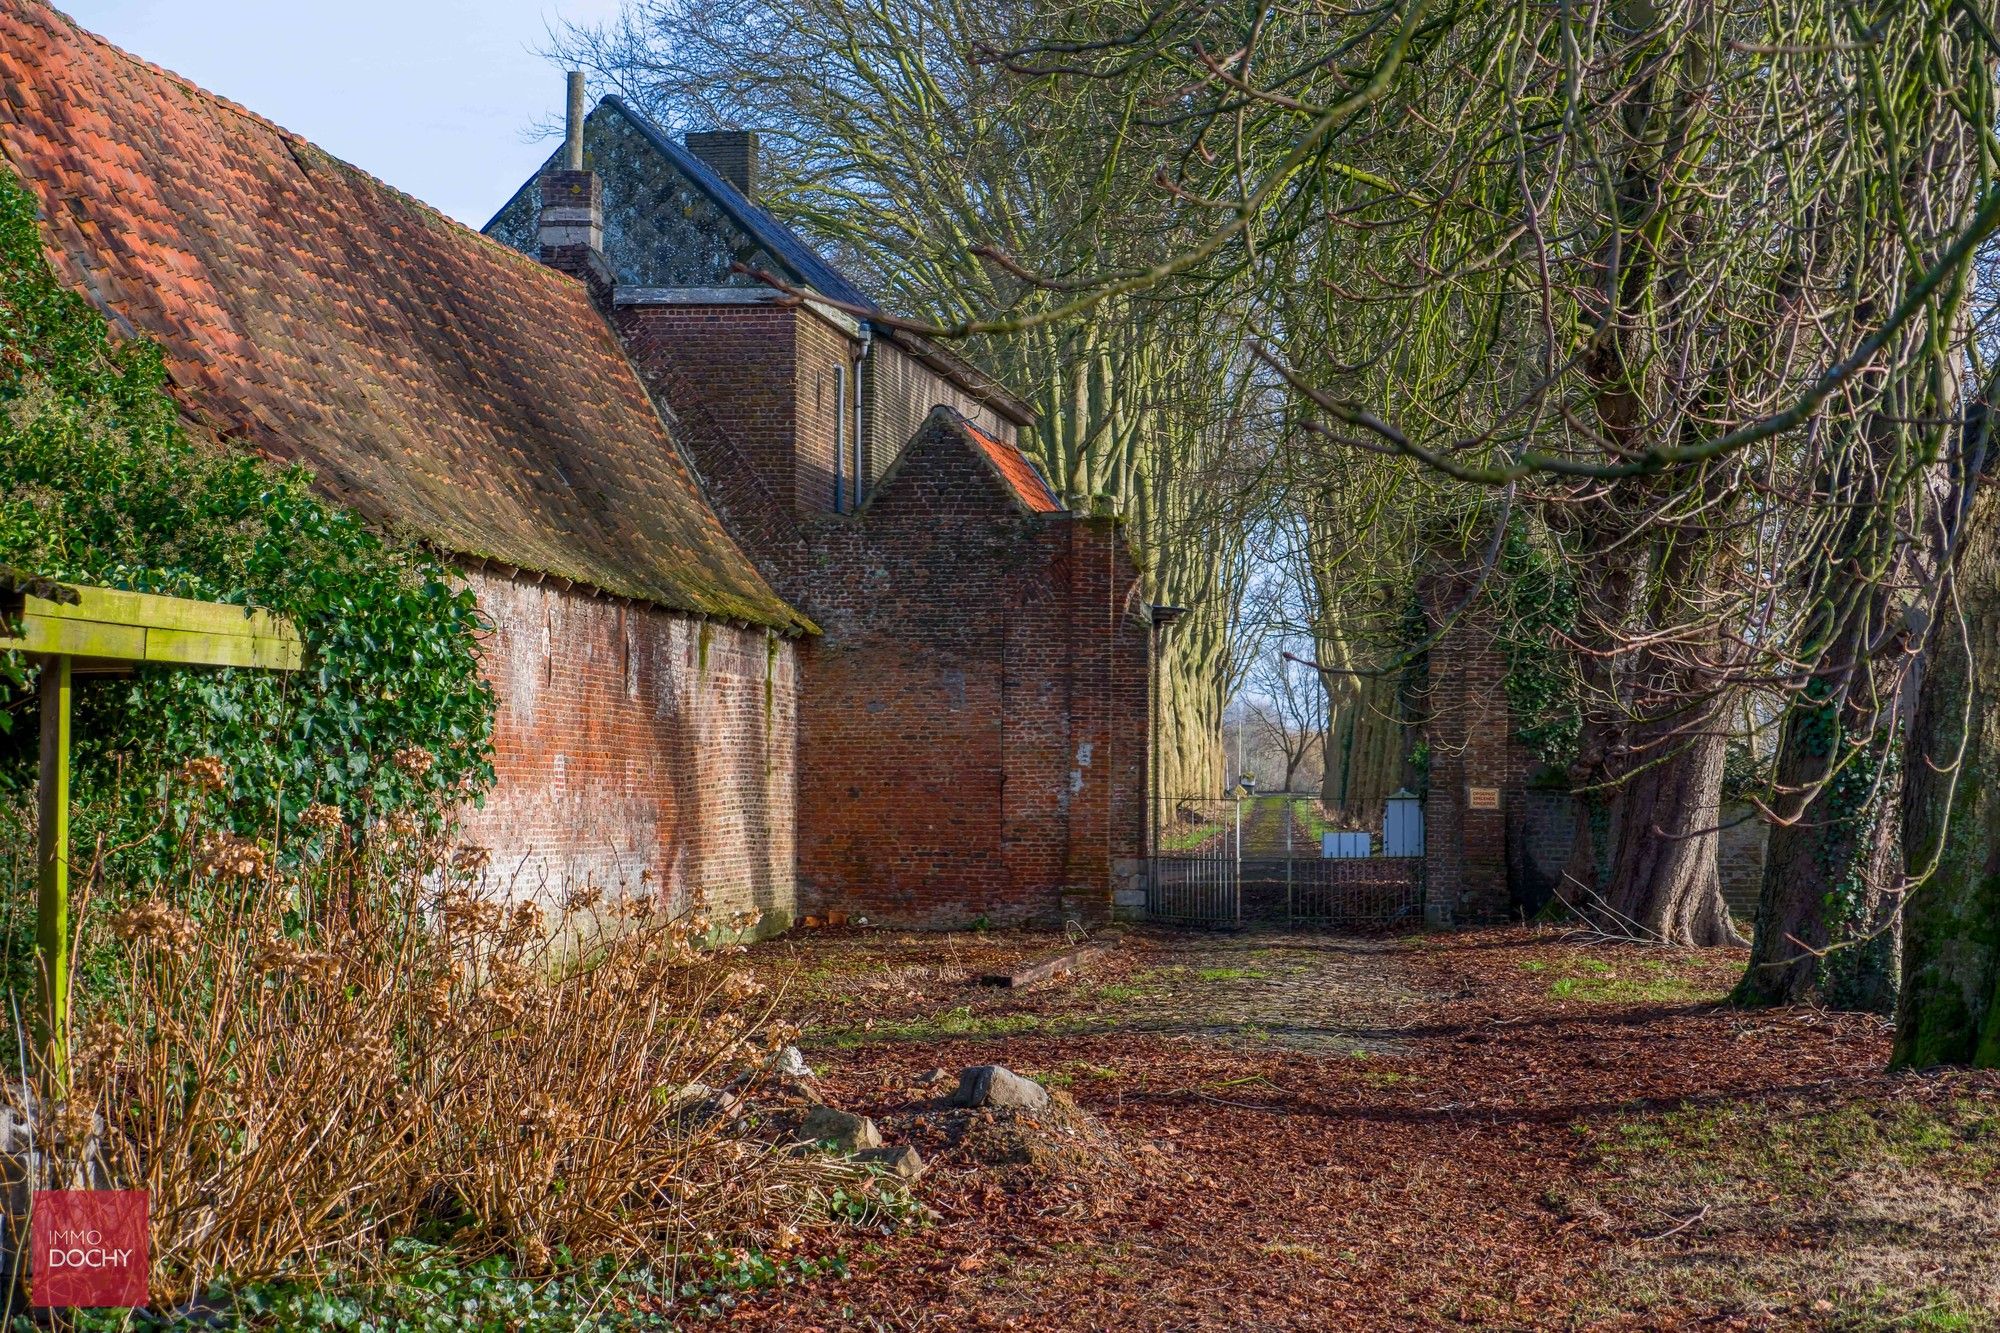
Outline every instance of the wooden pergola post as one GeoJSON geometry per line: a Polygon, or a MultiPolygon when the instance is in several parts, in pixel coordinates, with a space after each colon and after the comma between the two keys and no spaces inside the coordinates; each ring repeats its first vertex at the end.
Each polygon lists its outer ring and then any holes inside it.
{"type": "Polygon", "coordinates": [[[63,1036],[67,1029],[70,936],[68,905],[71,704],[73,685],[73,660],[67,655],[44,656],[40,680],[40,751],[38,821],[38,875],[36,941],[37,983],[37,1048],[43,1055],[45,1074],[56,1091],[68,1089],[68,1051],[63,1036]]]}
{"type": "Polygon", "coordinates": [[[36,1037],[48,1094],[61,1096],[68,1083],[67,1025],[70,995],[69,838],[71,722],[74,677],[79,674],[122,675],[141,662],[172,666],[296,670],[302,663],[302,645],[296,630],[280,616],[240,606],[58,583],[0,568],[0,649],[29,653],[40,660],[40,775],[38,807],[36,964],[37,968],[36,1037]]]}

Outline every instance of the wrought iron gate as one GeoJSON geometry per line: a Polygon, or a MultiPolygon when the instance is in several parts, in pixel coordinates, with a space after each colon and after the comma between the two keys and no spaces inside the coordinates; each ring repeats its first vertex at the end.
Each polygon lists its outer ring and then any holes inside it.
{"type": "Polygon", "coordinates": [[[1150,918],[1170,923],[1230,927],[1250,923],[1362,930],[1419,926],[1423,923],[1426,892],[1421,806],[1415,798],[1399,792],[1380,833],[1329,828],[1315,798],[1284,796],[1169,801],[1157,828],[1157,846],[1149,864],[1147,910],[1150,918]]]}
{"type": "Polygon", "coordinates": [[[1156,846],[1147,877],[1147,913],[1150,919],[1190,925],[1233,926],[1242,924],[1241,895],[1243,800],[1233,799],[1186,799],[1163,802],[1164,811],[1156,827],[1156,846]]]}

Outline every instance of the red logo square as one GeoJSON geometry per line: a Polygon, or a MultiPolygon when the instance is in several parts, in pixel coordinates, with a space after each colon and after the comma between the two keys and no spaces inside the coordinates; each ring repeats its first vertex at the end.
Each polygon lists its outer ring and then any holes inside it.
{"type": "Polygon", "coordinates": [[[149,1247],[148,1194],[143,1191],[35,1191],[32,1202],[30,1272],[34,1307],[141,1307],[148,1301],[149,1247]]]}

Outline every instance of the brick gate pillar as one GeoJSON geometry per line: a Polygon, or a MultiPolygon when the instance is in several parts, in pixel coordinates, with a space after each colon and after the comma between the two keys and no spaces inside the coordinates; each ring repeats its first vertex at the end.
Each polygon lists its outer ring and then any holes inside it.
{"type": "Polygon", "coordinates": [[[1111,732],[1115,677],[1114,649],[1117,626],[1115,543],[1118,539],[1113,518],[1079,516],[1071,523],[1070,656],[1070,715],[1068,767],[1068,837],[1062,905],[1063,916],[1094,925],[1111,915],[1114,752],[1111,732]]]}
{"type": "Polygon", "coordinates": [[[1429,649],[1426,696],[1419,701],[1424,737],[1429,747],[1429,789],[1426,804],[1427,894],[1430,920],[1436,924],[1458,924],[1505,919],[1511,904],[1507,866],[1508,805],[1519,798],[1525,778],[1505,690],[1506,660],[1484,606],[1473,594],[1473,580],[1463,575],[1426,579],[1420,593],[1430,625],[1443,628],[1429,649]]]}

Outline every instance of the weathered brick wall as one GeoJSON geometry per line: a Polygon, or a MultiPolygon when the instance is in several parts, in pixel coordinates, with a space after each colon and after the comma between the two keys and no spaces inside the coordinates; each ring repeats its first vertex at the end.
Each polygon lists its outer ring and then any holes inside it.
{"type": "Polygon", "coordinates": [[[1118,527],[1110,518],[1074,517],[1063,520],[1071,541],[1069,628],[1069,859],[1065,877],[1064,917],[1094,923],[1110,919],[1116,888],[1139,875],[1144,846],[1145,767],[1148,713],[1148,630],[1141,613],[1138,577],[1118,527]]]}
{"type": "Polygon", "coordinates": [[[623,894],[652,893],[677,906],[699,885],[721,914],[756,907],[776,925],[789,924],[795,909],[795,835],[798,674],[794,642],[756,628],[741,628],[475,570],[467,576],[492,629],[483,646],[484,670],[499,696],[495,735],[496,784],[483,804],[465,815],[465,838],[490,850],[489,880],[498,890],[554,898],[584,884],[623,894]]]}
{"type": "Polygon", "coordinates": [[[1762,884],[1770,827],[1748,802],[1726,802],[1722,808],[1718,838],[1718,862],[1723,896],[1733,916],[1744,922],[1754,922],[1762,884]]]}
{"type": "Polygon", "coordinates": [[[801,745],[800,874],[802,898],[887,922],[923,926],[1109,919],[1116,872],[1135,873],[1142,838],[1146,632],[1133,610],[1138,576],[1111,521],[1030,516],[1011,503],[990,469],[953,429],[934,421],[859,519],[827,521],[813,535],[812,573],[797,600],[827,633],[808,647],[801,745]]]}
{"type": "MultiPolygon", "coordinates": [[[[788,497],[795,510],[805,514],[833,508],[837,439],[843,414],[837,376],[851,352],[848,335],[811,311],[779,304],[621,305],[615,320],[636,360],[654,382],[697,386],[701,405],[727,428],[731,444],[741,451],[772,497],[788,497]]],[[[665,400],[678,416],[687,398],[668,390],[665,400]]]]}
{"type": "Polygon", "coordinates": [[[621,305],[614,310],[615,325],[653,397],[670,420],[674,442],[701,481],[703,492],[760,570],[782,597],[794,588],[804,557],[789,443],[781,447],[756,409],[776,397],[757,394],[748,405],[753,415],[740,426],[727,414],[745,407],[741,391],[726,379],[738,377],[769,384],[789,373],[783,367],[762,365],[763,360],[779,354],[746,335],[766,319],[786,312],[765,310],[741,334],[726,326],[718,349],[702,340],[703,329],[728,321],[728,307],[715,307],[694,318],[685,307],[621,305]]]}
{"type": "Polygon", "coordinates": [[[1527,915],[1538,911],[1557,893],[1576,837],[1577,802],[1567,791],[1532,787],[1515,797],[1513,817],[1509,821],[1508,863],[1513,897],[1527,915]]]}
{"type": "Polygon", "coordinates": [[[854,507],[852,468],[846,436],[854,429],[851,396],[843,407],[840,377],[846,371],[850,382],[845,392],[850,396],[854,345],[846,333],[808,309],[795,313],[793,340],[797,394],[795,414],[798,507],[801,512],[832,511],[838,498],[842,510],[854,507]],[[842,473],[841,486],[835,487],[836,470],[842,473]]]}

